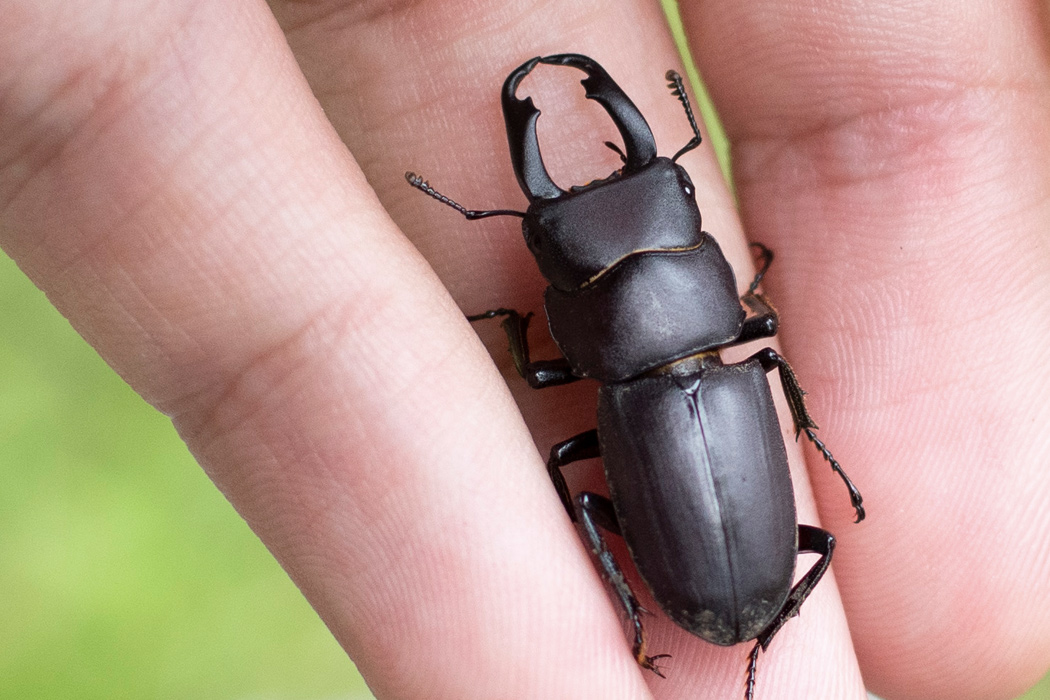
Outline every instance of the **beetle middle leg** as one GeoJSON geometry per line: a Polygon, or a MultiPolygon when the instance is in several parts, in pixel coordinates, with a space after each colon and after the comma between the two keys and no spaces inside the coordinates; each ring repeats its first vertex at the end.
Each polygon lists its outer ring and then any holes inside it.
{"type": "Polygon", "coordinates": [[[781,610],[766,629],[760,633],[749,657],[745,695],[746,700],[753,700],[758,651],[765,651],[775,635],[787,621],[798,614],[802,604],[807,599],[830,565],[836,539],[832,534],[820,528],[799,524],[798,529],[798,552],[811,552],[819,554],[820,558],[793,588],[781,610]]]}
{"type": "Polygon", "coordinates": [[[862,503],[862,496],[825,444],[816,435],[815,431],[818,427],[809,414],[804,401],[805,392],[801,388],[794,372],[786,360],[771,348],[764,348],[749,358],[758,360],[767,372],[778,369],[782,385],[790,407],[796,431],[796,440],[800,433],[804,432],[808,438],[821,453],[835,473],[839,475],[847,487],[851,501],[856,513],[856,523],[862,521],[866,515],[862,503]]]}
{"type": "Polygon", "coordinates": [[[662,658],[670,658],[670,654],[660,654],[649,657],[646,653],[646,640],[641,615],[646,611],[639,603],[616,560],[607,546],[599,528],[620,535],[621,531],[611,500],[590,492],[582,492],[575,498],[577,503],[587,538],[593,553],[597,557],[604,577],[612,587],[633,628],[632,652],[639,665],[654,672],[660,677],[664,677],[655,661],[662,658]]]}

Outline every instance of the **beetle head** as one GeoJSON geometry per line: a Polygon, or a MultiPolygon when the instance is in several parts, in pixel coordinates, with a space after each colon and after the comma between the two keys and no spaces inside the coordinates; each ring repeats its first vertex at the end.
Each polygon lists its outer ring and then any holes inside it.
{"type": "Polygon", "coordinates": [[[671,159],[658,156],[652,132],[638,109],[601,66],[592,59],[575,53],[533,58],[511,73],[504,84],[502,99],[514,171],[530,203],[523,221],[523,233],[543,275],[556,288],[566,291],[585,287],[621,261],[640,252],[686,250],[701,244],[700,216],[689,175],[671,159]],[[543,165],[535,126],[540,113],[531,98],[519,99],[514,95],[522,79],[539,63],[575,67],[588,75],[582,81],[588,98],[600,102],[612,119],[624,140],[624,167],[609,177],[563,191],[553,182],[543,165]]]}

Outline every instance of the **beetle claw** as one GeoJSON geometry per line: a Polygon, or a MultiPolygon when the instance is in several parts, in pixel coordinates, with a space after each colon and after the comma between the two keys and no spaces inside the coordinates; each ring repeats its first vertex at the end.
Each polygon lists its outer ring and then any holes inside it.
{"type": "Polygon", "coordinates": [[[666,678],[656,661],[665,658],[671,658],[671,654],[660,654],[652,656],[648,656],[641,654],[637,659],[638,663],[641,667],[651,671],[658,676],[662,678],[666,678]]]}

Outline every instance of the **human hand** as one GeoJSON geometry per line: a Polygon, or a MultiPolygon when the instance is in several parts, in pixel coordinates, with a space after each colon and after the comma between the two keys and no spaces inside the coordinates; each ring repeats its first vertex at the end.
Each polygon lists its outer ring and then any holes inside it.
{"type": "MultiPolygon", "coordinates": [[[[615,610],[557,499],[536,449],[594,426],[593,385],[531,393],[513,378],[498,327],[478,327],[510,381],[529,430],[462,314],[500,306],[539,310],[543,284],[512,220],[468,223],[405,186],[401,173],[412,168],[470,207],[513,207],[522,201],[508,164],[497,90],[508,71],[530,56],[575,50],[596,57],[641,107],[665,155],[689,140],[689,129],[661,77],[677,60],[657,6],[554,6],[272,2],[289,42],[260,3],[93,3],[32,1],[10,7],[0,38],[1,232],[3,246],[120,374],[173,421],[201,463],[300,586],[381,697],[514,698],[740,697],[747,646],[720,649],[696,640],[657,615],[649,621],[651,652],[671,652],[666,681],[637,670],[615,610]]],[[[839,540],[833,571],[760,660],[758,698],[862,698],[860,668],[872,689],[889,697],[1006,698],[1043,672],[1050,642],[1046,445],[1047,342],[1048,90],[1042,19],[1032,4],[988,7],[928,3],[883,13],[868,7],[747,2],[683,7],[694,52],[733,141],[740,210],[749,237],[769,244],[779,255],[765,289],[782,314],[782,339],[826,440],[864,493],[869,519],[856,528],[840,482],[808,446],[793,455],[801,520],[833,530],[839,540]]],[[[535,84],[550,171],[564,183],[604,176],[618,164],[602,144],[610,127],[599,108],[583,106],[576,74],[535,84]]],[[[709,148],[685,156],[706,221],[745,281],[749,273],[744,234],[709,148]]],[[[594,483],[599,475],[580,468],[574,486],[594,483]]],[[[533,334],[537,358],[554,352],[533,334]]]]}

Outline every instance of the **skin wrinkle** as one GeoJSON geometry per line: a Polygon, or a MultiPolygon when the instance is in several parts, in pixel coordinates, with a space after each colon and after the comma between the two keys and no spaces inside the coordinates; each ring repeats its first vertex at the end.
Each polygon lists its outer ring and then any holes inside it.
{"type": "Polygon", "coordinates": [[[948,139],[958,139],[958,143],[967,145],[963,153],[983,153],[978,144],[971,144],[968,137],[972,133],[981,133],[986,120],[978,115],[993,109],[999,93],[988,92],[985,99],[975,100],[974,89],[961,86],[955,94],[933,96],[892,106],[881,106],[838,120],[779,135],[763,135],[761,131],[738,135],[734,143],[734,173],[738,188],[744,190],[755,182],[769,181],[769,171],[779,170],[773,163],[798,158],[805,172],[813,177],[815,187],[835,189],[894,180],[929,167],[928,157],[931,150],[945,160],[945,169],[959,168],[958,163],[965,159],[948,139]],[[956,117],[960,115],[974,115],[969,123],[960,123],[956,117]],[[855,145],[864,149],[863,155],[842,147],[855,145]],[[917,146],[921,146],[922,156],[912,156],[917,146]],[[969,108],[975,101],[979,108],[969,108]]]}
{"type": "MultiPolygon", "coordinates": [[[[395,505],[403,500],[403,489],[396,482],[390,484],[387,492],[396,497],[393,502],[395,505]]],[[[382,523],[389,518],[383,517],[370,517],[365,514],[361,514],[359,522],[368,522],[373,521],[377,527],[382,527],[382,523]]],[[[381,499],[378,501],[369,501],[369,504],[381,512],[387,510],[382,504],[381,499]]],[[[297,455],[301,450],[294,447],[290,450],[297,455]]],[[[388,475],[381,475],[377,474],[376,477],[386,479],[388,475]]],[[[404,577],[395,577],[396,580],[404,580],[404,577]]],[[[422,489],[422,486],[414,483],[412,484],[422,489]]],[[[379,539],[383,538],[382,534],[378,533],[379,539]]],[[[388,516],[389,512],[383,515],[388,516]]],[[[392,457],[396,462],[396,457],[392,457]]]]}
{"type": "MultiPolygon", "coordinates": [[[[297,356],[299,347],[307,347],[317,356],[317,341],[307,342],[307,338],[322,339],[324,352],[316,357],[302,358],[322,368],[334,352],[345,346],[359,348],[369,335],[369,331],[386,319],[401,316],[390,311],[402,305],[398,286],[382,289],[358,290],[358,294],[347,294],[330,300],[282,337],[261,348],[237,367],[227,368],[228,378],[223,381],[221,390],[214,392],[210,386],[188,400],[184,399],[181,411],[171,416],[176,426],[185,437],[206,447],[249,420],[275,396],[283,383],[298,375],[297,371],[287,372],[287,356],[297,356]],[[272,378],[267,368],[271,364],[284,368],[284,374],[272,378]],[[346,343],[345,335],[356,335],[357,341],[346,343]],[[265,380],[262,386],[254,386],[259,379],[265,380]]],[[[419,362],[409,363],[401,370],[415,368],[417,374],[408,377],[426,378],[427,357],[419,362]]],[[[308,366],[300,366],[308,375],[312,374],[308,366]]],[[[309,383],[309,377],[299,381],[304,385],[309,383]]]]}
{"type": "MultiPolygon", "coordinates": [[[[92,117],[91,112],[78,119],[79,125],[72,120],[64,120],[61,125],[49,124],[46,129],[41,129],[41,137],[46,136],[55,139],[50,146],[34,142],[33,138],[27,139],[22,150],[0,164],[3,172],[13,168],[16,162],[23,161],[15,179],[17,184],[13,190],[3,192],[0,196],[0,213],[7,215],[14,206],[20,194],[32,186],[36,177],[48,172],[67,152],[71,142],[83,126],[92,117]],[[37,151],[43,151],[33,163],[24,163],[37,151]]],[[[28,125],[44,121],[43,115],[54,107],[53,102],[59,100],[61,95],[74,92],[73,87],[86,82],[86,76],[92,72],[91,67],[85,67],[82,71],[71,73],[52,98],[42,100],[39,108],[24,119],[24,123],[28,125]]],[[[101,90],[105,94],[114,89],[112,85],[101,90]]],[[[5,101],[9,100],[6,90],[4,96],[5,101]]]]}
{"type": "MultiPolygon", "coordinates": [[[[128,242],[142,238],[131,233],[119,235],[122,230],[139,228],[144,214],[154,209],[162,209],[164,204],[168,204],[178,199],[167,192],[150,189],[143,191],[136,200],[121,200],[122,208],[117,218],[108,226],[106,231],[88,241],[85,247],[79,249],[67,260],[58,260],[57,276],[65,277],[86,260],[102,256],[96,254],[104,250],[110,252],[104,258],[117,259],[121,250],[128,242]]],[[[205,122],[199,132],[165,162],[168,172],[178,172],[180,163],[190,165],[204,148],[210,134],[210,126],[220,123],[222,117],[217,117],[210,122],[205,122]]],[[[219,207],[208,212],[212,220],[199,222],[206,228],[213,228],[238,206],[242,194],[251,190],[253,186],[249,178],[245,178],[224,198],[219,207]]],[[[46,240],[41,243],[43,248],[64,252],[64,246],[51,245],[46,240]]],[[[180,239],[172,237],[169,242],[177,247],[181,244],[180,239]]],[[[99,128],[96,144],[100,143],[103,130],[99,128]]],[[[74,147],[79,150],[87,148],[90,144],[74,147]]],[[[116,118],[109,120],[115,128],[116,118]]],[[[158,244],[154,253],[162,252],[158,244]]]]}
{"type": "MultiPolygon", "coordinates": [[[[71,154],[72,145],[85,137],[85,130],[99,120],[107,104],[121,104],[121,110],[113,110],[112,119],[102,119],[96,129],[100,134],[107,125],[124,116],[136,102],[123,99],[128,86],[137,86],[140,97],[144,99],[150,92],[151,83],[144,79],[156,72],[157,55],[144,51],[118,50],[117,45],[101,47],[97,53],[106,57],[85,56],[78,67],[69,69],[54,91],[47,95],[40,95],[37,85],[30,86],[40,102],[40,106],[36,113],[29,114],[23,121],[28,124],[41,121],[44,111],[54,111],[55,103],[61,103],[59,127],[53,122],[40,132],[40,139],[51,139],[51,144],[27,142],[26,149],[43,149],[44,154],[34,169],[36,173],[46,172],[51,165],[66,157],[75,160],[76,156],[71,154]],[[100,74],[99,66],[105,66],[106,74],[100,74]],[[139,58],[134,61],[128,60],[132,55],[139,58]]],[[[189,24],[193,15],[194,3],[189,1],[186,14],[169,31],[150,39],[160,45],[166,37],[179,34],[184,26],[189,24]]],[[[17,193],[0,198],[0,212],[5,212],[12,205],[17,193]]],[[[46,41],[37,54],[50,54],[54,49],[46,41]]],[[[33,184],[34,177],[23,177],[21,182],[23,190],[33,184]]],[[[24,63],[28,66],[42,63],[33,60],[37,55],[24,56],[24,63]]],[[[15,87],[5,86],[5,111],[10,100],[8,95],[15,87]]],[[[145,21],[140,26],[151,26],[158,23],[145,21]]]]}

